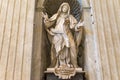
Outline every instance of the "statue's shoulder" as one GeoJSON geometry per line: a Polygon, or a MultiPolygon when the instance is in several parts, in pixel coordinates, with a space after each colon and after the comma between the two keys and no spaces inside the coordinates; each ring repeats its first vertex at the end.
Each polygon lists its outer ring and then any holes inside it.
{"type": "Polygon", "coordinates": [[[72,16],[74,15],[70,14],[71,17],[74,17],[72,16]]]}
{"type": "Polygon", "coordinates": [[[56,13],[49,19],[52,20],[56,20],[58,16],[58,14],[56,13]]]}
{"type": "Polygon", "coordinates": [[[52,16],[58,16],[58,13],[56,13],[52,16]]]}
{"type": "Polygon", "coordinates": [[[55,13],[55,15],[54,13],[52,17],[57,17],[58,15],[58,13],[55,13]]]}
{"type": "Polygon", "coordinates": [[[70,14],[69,17],[71,20],[76,20],[74,16],[70,14]]]}

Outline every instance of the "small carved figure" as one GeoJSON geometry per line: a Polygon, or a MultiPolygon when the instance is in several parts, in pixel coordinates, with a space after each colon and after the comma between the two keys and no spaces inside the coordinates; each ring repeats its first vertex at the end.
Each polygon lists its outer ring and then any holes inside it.
{"type": "Polygon", "coordinates": [[[60,7],[59,8],[58,12],[55,14],[50,18],[48,18],[48,14],[47,13],[43,13],[44,21],[44,23],[46,27],[47,32],[50,34],[52,38],[51,43],[52,44],[51,49],[51,67],[54,68],[60,68],[64,67],[73,68],[78,68],[77,61],[78,47],[80,44],[82,33],[81,35],[82,30],[83,22],[77,22],[77,21],[70,13],[70,7],[68,3],[62,3],[60,7]],[[74,31],[74,34],[71,32],[74,31]],[[55,26],[52,25],[55,24],[55,26]]]}

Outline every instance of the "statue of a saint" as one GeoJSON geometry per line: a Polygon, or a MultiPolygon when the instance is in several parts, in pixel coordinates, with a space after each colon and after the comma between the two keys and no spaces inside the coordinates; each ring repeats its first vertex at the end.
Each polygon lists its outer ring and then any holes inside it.
{"type": "Polygon", "coordinates": [[[58,12],[55,14],[50,18],[49,19],[47,13],[44,13],[43,15],[44,19],[44,23],[46,27],[47,32],[51,35],[52,38],[51,43],[52,44],[51,49],[51,67],[54,68],[68,67],[69,68],[78,68],[77,61],[77,52],[78,54],[77,50],[81,40],[80,34],[78,35],[77,33],[81,31],[81,26],[83,26],[83,22],[77,22],[77,21],[70,13],[70,7],[68,3],[62,3],[60,7],[59,8],[58,12]],[[56,26],[53,26],[54,25],[56,26]]]}

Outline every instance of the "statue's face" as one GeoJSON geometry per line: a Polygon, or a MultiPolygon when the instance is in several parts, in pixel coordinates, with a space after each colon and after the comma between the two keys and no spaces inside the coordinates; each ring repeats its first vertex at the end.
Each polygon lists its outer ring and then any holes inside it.
{"type": "Polygon", "coordinates": [[[68,11],[68,6],[66,5],[65,4],[62,8],[62,12],[66,12],[65,13],[68,11]]]}

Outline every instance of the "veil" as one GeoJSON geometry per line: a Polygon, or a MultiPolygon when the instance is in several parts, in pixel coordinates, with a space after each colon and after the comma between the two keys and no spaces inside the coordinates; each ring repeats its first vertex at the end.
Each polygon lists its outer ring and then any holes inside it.
{"type": "Polygon", "coordinates": [[[70,7],[68,3],[65,2],[61,4],[57,12],[59,15],[62,11],[62,7],[66,5],[68,8],[67,14],[69,15],[70,13],[70,7]]]}

